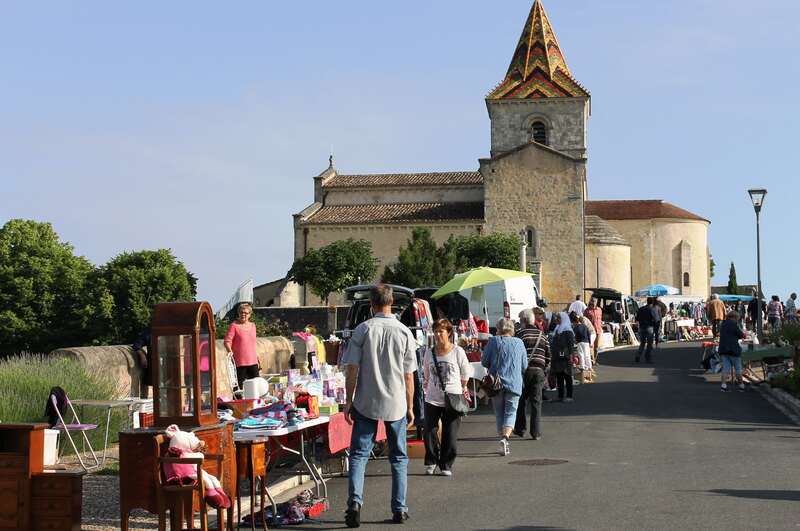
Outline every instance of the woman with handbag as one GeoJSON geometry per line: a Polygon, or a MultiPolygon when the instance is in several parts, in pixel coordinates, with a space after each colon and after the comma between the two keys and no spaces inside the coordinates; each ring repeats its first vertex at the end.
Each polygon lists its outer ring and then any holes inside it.
{"type": "Polygon", "coordinates": [[[509,439],[516,421],[516,412],[523,387],[523,376],[527,366],[527,352],[522,340],[514,336],[515,331],[513,321],[502,317],[497,323],[497,336],[491,338],[484,349],[481,361],[482,365],[487,369],[487,375],[484,381],[484,387],[492,397],[496,420],[497,432],[501,438],[499,442],[501,456],[510,454],[509,439]]]}
{"type": "Polygon", "coordinates": [[[438,467],[441,474],[445,476],[451,476],[453,464],[457,454],[456,444],[462,416],[466,413],[469,407],[465,396],[468,381],[472,373],[472,369],[463,349],[452,342],[453,327],[448,319],[439,319],[433,325],[435,346],[426,350],[423,362],[423,376],[425,395],[424,435],[425,453],[425,470],[427,475],[433,475],[438,467]],[[441,419],[441,445],[438,436],[438,428],[441,419]]]}

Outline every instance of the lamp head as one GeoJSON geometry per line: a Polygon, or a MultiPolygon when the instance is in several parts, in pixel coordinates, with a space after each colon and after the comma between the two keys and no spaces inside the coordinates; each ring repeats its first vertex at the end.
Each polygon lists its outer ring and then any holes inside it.
{"type": "Polygon", "coordinates": [[[761,210],[767,191],[766,189],[749,189],[748,192],[751,198],[752,203],[757,214],[761,210]]]}

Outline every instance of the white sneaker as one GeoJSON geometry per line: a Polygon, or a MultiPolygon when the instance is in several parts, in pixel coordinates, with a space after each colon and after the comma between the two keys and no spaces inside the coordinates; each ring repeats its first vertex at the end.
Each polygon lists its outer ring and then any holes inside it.
{"type": "Polygon", "coordinates": [[[452,471],[450,470],[441,470],[440,473],[443,476],[452,476],[452,471]]]}
{"type": "Polygon", "coordinates": [[[574,401],[574,399],[569,397],[568,397],[564,399],[564,402],[570,403],[574,401]]]}
{"type": "Polygon", "coordinates": [[[437,465],[426,465],[425,468],[425,474],[428,475],[434,475],[435,472],[437,467],[435,466],[437,465]]]}
{"type": "Polygon", "coordinates": [[[721,383],[721,388],[720,388],[722,392],[727,392],[728,390],[727,384],[723,383],[722,385],[721,383]]]}
{"type": "Polygon", "coordinates": [[[510,450],[509,443],[507,439],[501,439],[499,442],[500,447],[500,451],[499,452],[501,456],[506,456],[510,454],[510,450]]]}
{"type": "Polygon", "coordinates": [[[745,387],[744,383],[740,383],[742,384],[738,384],[738,391],[743,392],[745,391],[745,387]]]}

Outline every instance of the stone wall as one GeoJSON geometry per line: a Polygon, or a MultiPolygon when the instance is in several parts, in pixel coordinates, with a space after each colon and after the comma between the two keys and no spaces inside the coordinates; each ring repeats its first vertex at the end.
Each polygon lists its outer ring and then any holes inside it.
{"type": "Polygon", "coordinates": [[[598,287],[615,289],[626,294],[631,294],[631,248],[626,245],[617,245],[586,243],[586,264],[585,269],[586,281],[586,287],[598,287]]]}
{"type": "Polygon", "coordinates": [[[708,223],[704,221],[677,219],[654,219],[650,220],[606,220],[620,232],[631,245],[632,282],[634,291],[650,284],[661,283],[681,289],[684,295],[707,297],[710,291],[708,243],[708,223]],[[689,273],[690,286],[683,287],[683,272],[689,273]]]}
{"type": "Polygon", "coordinates": [[[516,234],[525,227],[535,228],[539,242],[539,259],[542,263],[540,289],[543,297],[551,301],[571,301],[584,290],[584,236],[583,205],[585,174],[585,163],[536,144],[529,144],[503,156],[481,160],[481,172],[484,178],[486,231],[516,234]]]}
{"type": "MultiPolygon", "coordinates": [[[[113,345],[111,346],[85,347],[75,347],[58,349],[51,352],[51,356],[60,356],[74,359],[86,367],[87,371],[94,373],[106,373],[117,385],[117,398],[125,398],[139,395],[141,376],[141,370],[129,345],[113,345]]],[[[257,341],[257,351],[262,369],[265,373],[276,373],[288,368],[290,356],[294,353],[293,343],[285,337],[259,337],[257,341]]],[[[225,351],[222,340],[216,341],[217,360],[217,390],[219,396],[231,396],[231,389],[225,351]]]]}
{"type": "Polygon", "coordinates": [[[495,156],[531,142],[531,126],[536,121],[541,121],[547,126],[548,146],[578,158],[586,156],[588,122],[590,107],[588,98],[543,98],[531,100],[487,100],[487,106],[491,123],[491,155],[495,156]]]}

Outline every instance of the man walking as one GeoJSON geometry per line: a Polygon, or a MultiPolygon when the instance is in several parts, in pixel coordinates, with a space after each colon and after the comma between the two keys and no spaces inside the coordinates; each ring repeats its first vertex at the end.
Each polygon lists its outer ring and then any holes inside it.
{"type": "Polygon", "coordinates": [[[569,314],[573,312],[580,316],[582,316],[587,308],[587,306],[581,299],[581,295],[576,295],[575,301],[572,302],[568,308],[567,313],[569,314]]]}
{"type": "Polygon", "coordinates": [[[792,322],[792,323],[797,321],[797,307],[796,303],[797,295],[796,293],[791,293],[785,304],[785,316],[788,322],[792,322]]]}
{"type": "Polygon", "coordinates": [[[518,404],[514,433],[523,438],[526,427],[526,408],[530,409],[530,435],[535,440],[539,440],[541,436],[541,410],[543,395],[543,391],[546,379],[545,372],[550,363],[549,341],[546,335],[534,324],[536,319],[533,311],[528,309],[521,312],[520,317],[522,327],[515,336],[523,340],[527,353],[527,368],[523,377],[523,391],[518,404]]]}
{"type": "Polygon", "coordinates": [[[646,363],[652,363],[652,353],[654,337],[654,328],[657,320],[657,316],[654,307],[653,297],[648,297],[646,305],[639,308],[636,316],[636,320],[638,324],[640,345],[636,356],[635,357],[635,362],[639,363],[644,350],[646,363]]]}
{"type": "Polygon", "coordinates": [[[406,440],[407,425],[414,420],[413,410],[414,372],[417,368],[416,355],[417,344],[411,332],[392,313],[393,296],[390,286],[380,284],[370,289],[370,299],[373,317],[359,325],[354,331],[343,360],[346,367],[346,395],[345,416],[353,425],[350,448],[348,502],[345,519],[346,526],[353,528],[360,526],[360,511],[362,506],[365,469],[373,446],[379,421],[384,422],[389,446],[389,460],[392,471],[392,492],[391,507],[393,523],[403,524],[409,517],[406,501],[408,458],[406,440]]]}
{"type": "Polygon", "coordinates": [[[710,302],[708,304],[707,312],[708,318],[712,324],[712,333],[714,338],[719,337],[719,327],[726,315],[726,309],[724,303],[719,298],[718,294],[712,294],[710,302]]]}

